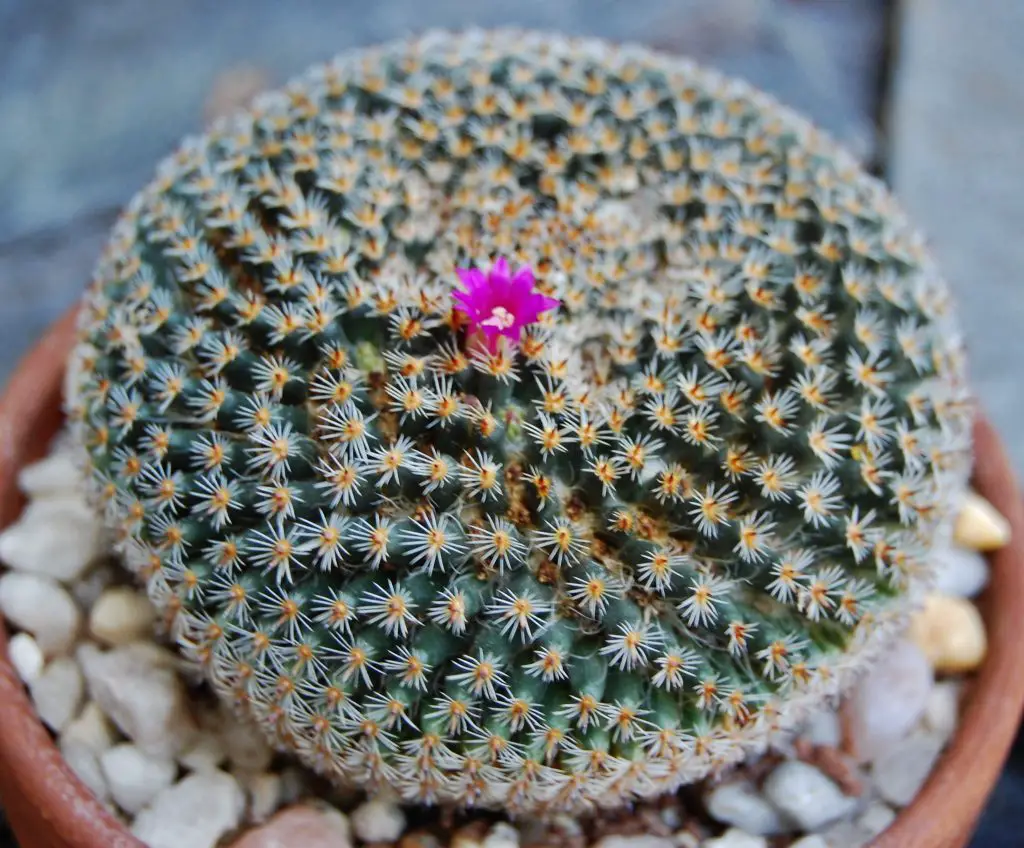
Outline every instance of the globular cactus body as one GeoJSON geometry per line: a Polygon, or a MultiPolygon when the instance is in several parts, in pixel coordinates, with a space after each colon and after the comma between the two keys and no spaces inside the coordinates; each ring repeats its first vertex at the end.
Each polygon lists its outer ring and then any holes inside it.
{"type": "Polygon", "coordinates": [[[568,811],[663,792],[742,758],[836,691],[905,614],[916,586],[927,578],[924,556],[967,478],[970,417],[958,339],[945,292],[917,238],[881,186],[807,123],[752,89],[679,60],[635,48],[516,32],[432,35],[342,57],[180,148],[121,217],[83,305],[80,342],[71,363],[69,409],[90,468],[93,492],[175,637],[215,690],[311,767],[339,781],[388,783],[411,800],[568,811]]]}

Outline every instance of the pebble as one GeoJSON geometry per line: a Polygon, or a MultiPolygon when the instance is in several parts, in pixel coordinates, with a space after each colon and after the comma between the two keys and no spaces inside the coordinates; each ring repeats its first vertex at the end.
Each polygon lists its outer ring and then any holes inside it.
{"type": "Polygon", "coordinates": [[[351,815],[351,823],[357,838],[367,843],[392,842],[399,838],[405,829],[406,817],[400,806],[390,800],[372,799],[360,805],[351,815]]]}
{"type": "Polygon", "coordinates": [[[25,496],[31,500],[57,496],[81,496],[82,474],[75,460],[73,452],[66,450],[55,450],[45,457],[24,467],[18,474],[18,487],[25,496]]]}
{"type": "Polygon", "coordinates": [[[61,741],[71,744],[81,744],[98,754],[113,746],[116,740],[113,727],[101,708],[93,701],[88,701],[77,717],[66,726],[60,735],[61,741]]]}
{"type": "Polygon", "coordinates": [[[855,821],[843,820],[824,830],[821,834],[829,848],[866,848],[873,837],[855,821]]]}
{"type": "Polygon", "coordinates": [[[284,782],[280,774],[272,772],[265,772],[260,774],[241,776],[236,776],[246,792],[248,800],[248,810],[247,817],[249,821],[260,824],[268,820],[281,806],[284,795],[284,782]]]}
{"type": "Polygon", "coordinates": [[[133,646],[123,646],[104,652],[87,643],[79,649],[78,654],[91,696],[125,735],[148,754],[172,758],[187,747],[195,737],[196,729],[189,712],[188,696],[182,681],[170,668],[152,664],[152,652],[132,650],[133,646]]]}
{"type": "Polygon", "coordinates": [[[861,762],[870,760],[887,750],[906,735],[918,722],[926,708],[933,684],[933,672],[928,659],[914,643],[906,640],[899,640],[878,657],[873,667],[859,682],[849,695],[844,708],[847,727],[846,747],[861,762]]]}
{"type": "MultiPolygon", "coordinates": [[[[441,841],[436,835],[424,830],[417,830],[405,834],[397,844],[397,848],[445,848],[441,841]]],[[[450,842],[446,848],[454,848],[450,842]]]]}
{"type": "Polygon", "coordinates": [[[954,526],[954,540],[964,548],[982,551],[991,551],[1004,547],[1011,539],[1011,529],[1009,523],[990,503],[972,490],[967,495],[961,508],[954,526]]]}
{"type": "Polygon", "coordinates": [[[947,595],[933,594],[928,597],[922,609],[914,615],[910,628],[910,636],[928,658],[937,673],[944,674],[967,673],[977,668],[984,659],[987,649],[987,638],[984,623],[978,609],[968,600],[947,595]]]}
{"type": "Polygon", "coordinates": [[[66,590],[49,578],[34,574],[12,571],[0,576],[0,611],[15,627],[27,631],[34,636],[39,647],[47,657],[56,656],[66,652],[73,646],[80,624],[80,611],[66,590]]]}
{"type": "Polygon", "coordinates": [[[873,783],[881,797],[890,803],[899,806],[904,806],[911,802],[929,775],[945,744],[944,738],[928,733],[916,732],[892,747],[889,751],[874,761],[872,768],[873,783]]]}
{"type": "Polygon", "coordinates": [[[50,662],[31,686],[30,693],[34,705],[39,716],[48,727],[59,733],[76,715],[82,700],[84,689],[84,681],[77,663],[72,658],[60,657],[50,662]]]}
{"type": "Polygon", "coordinates": [[[124,743],[104,751],[98,759],[113,799],[121,809],[130,814],[136,814],[152,801],[154,797],[172,784],[177,772],[176,764],[170,759],[148,755],[133,744],[124,743]]]}
{"type": "Polygon", "coordinates": [[[261,772],[267,769],[273,758],[273,750],[258,729],[245,720],[231,714],[226,708],[222,708],[219,716],[217,733],[231,765],[236,769],[247,772],[261,772]]]}
{"type": "Polygon", "coordinates": [[[124,645],[145,637],[151,630],[156,615],[148,598],[127,585],[106,589],[92,607],[89,616],[89,632],[97,641],[109,645],[124,645]]]}
{"type": "Polygon", "coordinates": [[[352,842],[349,820],[336,809],[321,805],[304,804],[281,811],[265,824],[248,832],[231,844],[230,848],[315,848],[349,848],[352,842]]]}
{"type": "Polygon", "coordinates": [[[704,841],[703,848],[769,848],[769,842],[762,836],[754,835],[735,828],[731,828],[720,836],[704,841]]]}
{"type": "Polygon", "coordinates": [[[892,808],[882,802],[876,801],[868,806],[857,819],[857,824],[869,834],[869,838],[873,838],[881,833],[895,821],[896,813],[892,808]]]}
{"type": "Polygon", "coordinates": [[[45,661],[43,653],[35,639],[29,634],[25,632],[18,632],[11,637],[8,643],[8,655],[11,663],[23,683],[31,684],[38,678],[44,667],[45,661]]]}
{"type": "Polygon", "coordinates": [[[718,785],[705,795],[704,801],[708,813],[718,821],[754,834],[763,835],[774,835],[787,831],[787,826],[778,810],[765,800],[751,783],[741,780],[718,785]]]}
{"type": "Polygon", "coordinates": [[[482,843],[483,848],[518,848],[520,843],[519,836],[519,831],[513,826],[506,822],[499,822],[490,829],[482,843]]]}
{"type": "MultiPolygon", "coordinates": [[[[117,654],[123,657],[156,668],[160,668],[174,671],[184,668],[181,659],[174,651],[154,641],[148,638],[122,646],[117,646],[117,654]]],[[[97,647],[93,643],[92,648],[97,647]]]]}
{"type": "Polygon", "coordinates": [[[187,769],[191,771],[210,770],[216,769],[226,760],[226,754],[223,743],[220,737],[211,732],[203,730],[199,732],[192,743],[178,757],[178,761],[187,769]]]}
{"type": "Polygon", "coordinates": [[[83,500],[79,498],[60,497],[31,501],[17,521],[0,534],[0,560],[16,571],[39,574],[62,582],[73,582],[104,550],[102,524],[83,500]]]}
{"type": "Polygon", "coordinates": [[[953,545],[947,545],[932,553],[931,560],[936,573],[934,590],[942,594],[966,598],[974,598],[988,585],[990,570],[987,561],[982,553],[953,545]]]}
{"type": "Polygon", "coordinates": [[[629,835],[616,834],[602,837],[592,848],[674,848],[675,844],[671,838],[655,836],[648,834],[629,835]]]}
{"type": "Polygon", "coordinates": [[[308,788],[308,776],[306,771],[295,765],[284,769],[279,774],[281,781],[280,790],[281,794],[280,805],[293,804],[306,795],[308,788]]]}
{"type": "Polygon", "coordinates": [[[789,848],[830,848],[829,844],[820,834],[810,834],[790,844],[789,848]]]}
{"type": "Polygon", "coordinates": [[[240,824],[245,804],[244,794],[235,779],[222,771],[195,773],[161,791],[135,819],[131,827],[132,834],[150,848],[213,848],[222,837],[240,824]]]}
{"type": "Polygon", "coordinates": [[[814,767],[799,761],[786,761],[776,767],[766,780],[763,789],[766,798],[779,810],[806,831],[814,831],[850,813],[857,805],[856,799],[845,796],[836,784],[814,767]]]}
{"type": "Polygon", "coordinates": [[[813,745],[828,747],[836,747],[841,744],[842,734],[840,719],[836,711],[830,708],[825,708],[813,714],[808,720],[801,734],[802,737],[813,745]]]}
{"type": "Polygon", "coordinates": [[[67,764],[84,785],[102,802],[107,802],[110,798],[109,788],[99,763],[98,753],[88,745],[76,740],[68,740],[61,738],[59,745],[61,754],[67,764]]]}
{"type": "MultiPolygon", "coordinates": [[[[471,820],[453,832],[447,841],[447,848],[482,848],[482,841],[487,831],[487,823],[479,819],[471,820]]],[[[423,848],[422,844],[417,848],[423,848]]]]}
{"type": "Polygon", "coordinates": [[[682,812],[678,807],[673,805],[664,807],[660,811],[659,816],[664,825],[674,831],[682,826],[684,819],[682,812]]]}
{"type": "Polygon", "coordinates": [[[948,740],[954,733],[959,721],[960,700],[962,689],[962,681],[956,680],[944,680],[936,683],[929,697],[922,720],[923,726],[937,736],[948,740]]]}
{"type": "Polygon", "coordinates": [[[82,610],[90,610],[98,599],[108,587],[123,578],[123,571],[113,562],[109,560],[99,562],[88,570],[88,572],[68,586],[69,591],[82,610]]]}

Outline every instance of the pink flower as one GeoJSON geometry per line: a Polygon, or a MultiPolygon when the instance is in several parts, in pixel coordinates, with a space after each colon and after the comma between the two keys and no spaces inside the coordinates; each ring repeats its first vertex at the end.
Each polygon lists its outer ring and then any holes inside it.
{"type": "Polygon", "coordinates": [[[457,269],[457,273],[466,291],[455,291],[456,309],[466,315],[469,321],[469,333],[481,332],[485,334],[489,346],[493,349],[500,336],[504,336],[515,342],[519,341],[523,327],[538,321],[540,313],[560,306],[559,299],[546,296],[534,289],[535,279],[531,268],[524,266],[511,276],[507,259],[499,258],[486,274],[477,268],[457,269]]]}

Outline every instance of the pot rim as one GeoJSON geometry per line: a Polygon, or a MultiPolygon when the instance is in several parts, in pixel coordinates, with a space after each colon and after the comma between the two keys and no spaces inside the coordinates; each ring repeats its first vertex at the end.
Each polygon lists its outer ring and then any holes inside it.
{"type": "MultiPolygon", "coordinates": [[[[1008,519],[1012,534],[1011,544],[991,554],[992,581],[981,602],[990,646],[984,663],[975,677],[957,731],[917,796],[871,844],[872,848],[899,848],[920,843],[924,834],[935,848],[956,848],[966,843],[1008,755],[1024,707],[1024,640],[1019,639],[1018,621],[1024,616],[1024,505],[1005,450],[988,419],[980,414],[975,424],[974,486],[1008,519]]],[[[75,775],[37,715],[26,690],[7,658],[8,633],[0,616],[0,795],[4,800],[6,814],[17,837],[36,848],[144,848],[75,775]]],[[[61,423],[63,380],[67,355],[74,340],[77,309],[73,307],[49,329],[19,364],[0,397],[0,530],[16,520],[25,502],[16,486],[20,469],[45,454],[61,423]]]]}

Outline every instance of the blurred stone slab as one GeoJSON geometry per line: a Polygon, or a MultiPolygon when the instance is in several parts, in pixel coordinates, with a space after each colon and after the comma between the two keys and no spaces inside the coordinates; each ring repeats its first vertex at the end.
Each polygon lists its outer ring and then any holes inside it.
{"type": "Polygon", "coordinates": [[[0,0],[0,198],[0,382],[22,350],[80,291],[101,242],[105,219],[148,179],[156,163],[183,135],[201,129],[203,106],[220,74],[243,65],[262,69],[274,84],[346,48],[381,41],[429,28],[513,25],[643,42],[691,56],[748,79],[805,112],[863,156],[871,155],[884,0],[537,0],[521,0],[514,4],[481,0],[331,0],[178,1],[169,4],[128,0],[0,0]]]}
{"type": "Polygon", "coordinates": [[[892,111],[889,174],[907,209],[926,231],[957,294],[971,350],[973,375],[981,398],[1010,447],[1017,470],[1024,472],[1024,235],[1024,169],[1021,165],[1024,127],[1024,1],[1009,0],[904,0],[892,111]]]}

